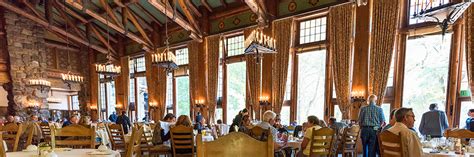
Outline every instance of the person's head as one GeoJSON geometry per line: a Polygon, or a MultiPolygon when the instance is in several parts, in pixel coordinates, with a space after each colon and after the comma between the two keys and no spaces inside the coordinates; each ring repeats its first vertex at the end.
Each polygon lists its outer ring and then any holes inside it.
{"type": "Polygon", "coordinates": [[[438,108],[438,104],[436,103],[432,103],[431,105],[430,103],[429,110],[437,110],[438,108]]]}
{"type": "Polygon", "coordinates": [[[263,121],[266,122],[270,123],[272,125],[275,123],[276,113],[270,110],[266,111],[265,111],[263,115],[263,121]]]}
{"type": "MultiPolygon", "coordinates": [[[[468,116],[473,117],[474,117],[474,109],[470,109],[468,113],[468,116]]],[[[8,118],[7,117],[7,119],[8,119],[8,118]]]]}
{"type": "Polygon", "coordinates": [[[13,115],[8,115],[6,118],[7,122],[11,123],[15,122],[15,119],[13,115]]]}
{"type": "Polygon", "coordinates": [[[392,111],[391,109],[390,116],[389,124],[394,125],[394,124],[396,121],[395,114],[397,110],[398,109],[393,109],[392,111]]]}
{"type": "Polygon", "coordinates": [[[115,115],[117,113],[114,111],[111,113],[115,115]]]}
{"type": "Polygon", "coordinates": [[[176,116],[174,114],[170,113],[168,113],[168,115],[167,113],[163,119],[163,121],[168,122],[176,122],[176,116]]]}
{"type": "Polygon", "coordinates": [[[126,115],[126,111],[121,111],[122,116],[123,115],[126,115]]]}
{"type": "Polygon", "coordinates": [[[325,121],[321,119],[319,121],[319,125],[322,127],[327,127],[327,125],[325,121]]]}
{"type": "Polygon", "coordinates": [[[190,118],[188,118],[190,117],[186,115],[182,115],[178,117],[176,124],[176,126],[182,125],[188,127],[192,127],[192,123],[190,118]]]}
{"type": "Polygon", "coordinates": [[[217,122],[217,124],[222,124],[223,123],[221,119],[218,119],[217,122]]]}
{"type": "Polygon", "coordinates": [[[250,116],[248,115],[244,115],[242,118],[241,124],[239,125],[244,126],[249,126],[251,123],[250,116]]]}
{"type": "Polygon", "coordinates": [[[373,94],[369,96],[368,99],[369,101],[367,102],[372,103],[376,103],[377,99],[377,96],[373,94]]]}
{"type": "Polygon", "coordinates": [[[319,125],[319,120],[320,122],[319,118],[313,115],[307,117],[307,122],[306,122],[302,125],[306,125],[306,127],[311,127],[317,125],[319,125]]]}
{"type": "Polygon", "coordinates": [[[38,121],[38,116],[33,114],[33,115],[30,116],[30,120],[35,122],[38,121]]]}
{"type": "Polygon", "coordinates": [[[69,120],[72,124],[78,124],[79,120],[79,117],[76,115],[72,115],[69,120]]]}
{"type": "Polygon", "coordinates": [[[244,109],[240,112],[242,115],[248,115],[248,111],[246,108],[244,109]]]}
{"type": "Polygon", "coordinates": [[[413,128],[415,120],[415,116],[412,110],[412,108],[407,108],[404,107],[400,108],[396,111],[395,116],[397,122],[400,122],[404,124],[409,128],[413,128]]]}
{"type": "Polygon", "coordinates": [[[81,125],[89,125],[93,122],[91,122],[91,117],[89,116],[81,116],[79,123],[81,125]]]}
{"type": "Polygon", "coordinates": [[[328,125],[332,125],[336,122],[336,118],[334,117],[330,117],[328,121],[328,125]]]}

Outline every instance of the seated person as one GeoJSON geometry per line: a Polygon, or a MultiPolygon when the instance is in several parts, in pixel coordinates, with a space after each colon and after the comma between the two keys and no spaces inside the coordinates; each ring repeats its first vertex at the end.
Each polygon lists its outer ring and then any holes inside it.
{"type": "Polygon", "coordinates": [[[310,155],[310,147],[312,144],[312,133],[313,129],[317,130],[321,128],[322,128],[319,124],[320,120],[315,116],[308,116],[307,118],[307,122],[305,122],[304,127],[305,127],[305,131],[303,140],[301,144],[301,148],[303,155],[308,156],[310,155]]]}
{"type": "Polygon", "coordinates": [[[78,116],[76,115],[72,115],[69,120],[65,121],[64,122],[62,126],[63,127],[70,126],[68,125],[74,124],[78,124],[79,120],[78,116]]]}
{"type": "Polygon", "coordinates": [[[89,116],[82,116],[80,119],[78,124],[88,128],[91,128],[92,120],[91,122],[91,117],[89,116]]]}
{"type": "MultiPolygon", "coordinates": [[[[174,127],[181,126],[183,126],[191,128],[193,127],[192,122],[189,116],[185,115],[180,115],[182,116],[179,116],[176,123],[174,127]]],[[[176,154],[190,154],[192,150],[190,149],[176,149],[176,154]]],[[[186,135],[190,135],[188,134],[183,134],[186,135]]],[[[193,134],[192,132],[191,134],[193,134]]]]}
{"type": "MultiPolygon", "coordinates": [[[[466,124],[465,129],[467,129],[473,132],[474,132],[474,109],[470,109],[468,113],[468,117],[469,116],[466,120],[466,124]]],[[[8,118],[7,119],[8,121],[8,118]]]]}
{"type": "Polygon", "coordinates": [[[386,131],[389,131],[397,135],[401,136],[401,140],[402,144],[404,150],[406,150],[402,156],[421,157],[423,154],[423,152],[420,140],[415,132],[409,129],[409,128],[413,128],[415,120],[415,116],[411,108],[406,108],[402,107],[395,112],[395,117],[397,122],[390,128],[386,131]]]}
{"type": "Polygon", "coordinates": [[[288,154],[288,153],[284,151],[282,152],[281,151],[287,144],[287,138],[288,137],[284,136],[281,138],[283,142],[277,142],[278,132],[278,130],[272,126],[275,124],[276,113],[272,112],[274,111],[267,110],[269,111],[265,111],[263,115],[263,121],[262,121],[258,124],[256,126],[260,127],[263,129],[269,129],[272,135],[272,136],[274,143],[274,148],[276,156],[281,156],[280,153],[282,153],[288,154]]]}
{"type": "Polygon", "coordinates": [[[342,122],[337,122],[336,118],[334,117],[330,117],[328,123],[328,127],[336,131],[336,134],[339,134],[343,128],[349,127],[348,126],[348,125],[342,122]]]}
{"type": "Polygon", "coordinates": [[[242,132],[247,134],[249,133],[251,128],[253,128],[253,126],[251,122],[250,117],[249,115],[244,115],[239,125],[239,132],[242,132]]]}

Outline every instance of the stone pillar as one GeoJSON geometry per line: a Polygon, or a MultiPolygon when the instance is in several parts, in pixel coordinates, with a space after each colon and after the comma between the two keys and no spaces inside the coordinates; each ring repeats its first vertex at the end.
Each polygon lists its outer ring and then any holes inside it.
{"type": "MultiPolygon", "coordinates": [[[[43,108],[47,109],[48,107],[46,99],[48,95],[49,89],[43,90],[44,91],[27,86],[28,80],[38,78],[47,79],[46,68],[46,60],[43,52],[45,51],[44,30],[41,26],[15,13],[7,11],[5,13],[7,39],[8,41],[8,49],[10,56],[11,69],[10,73],[12,77],[12,85],[13,97],[15,104],[9,104],[9,113],[17,115],[21,117],[26,117],[28,113],[27,113],[25,108],[29,103],[36,102],[43,108]]],[[[42,110],[41,112],[45,117],[49,117],[47,110],[42,110]]]]}

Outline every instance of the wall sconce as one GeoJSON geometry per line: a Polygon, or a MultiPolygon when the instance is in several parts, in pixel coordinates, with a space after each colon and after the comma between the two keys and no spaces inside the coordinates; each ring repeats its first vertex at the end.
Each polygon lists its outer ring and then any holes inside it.
{"type": "Polygon", "coordinates": [[[201,99],[199,100],[195,100],[195,106],[198,108],[204,108],[205,107],[204,102],[205,101],[201,99]]]}
{"type": "Polygon", "coordinates": [[[121,104],[116,104],[115,107],[117,109],[122,109],[123,107],[123,105],[121,104]]]}
{"type": "Polygon", "coordinates": [[[28,101],[27,107],[28,109],[33,110],[38,110],[40,106],[37,101],[30,101],[29,103],[28,101]]]}
{"type": "Polygon", "coordinates": [[[364,91],[352,91],[351,94],[351,101],[354,102],[364,102],[366,101],[364,91]]]}
{"type": "Polygon", "coordinates": [[[269,101],[269,97],[267,96],[260,96],[259,103],[261,106],[270,106],[271,104],[269,101]]]}
{"type": "Polygon", "coordinates": [[[89,106],[90,110],[97,110],[97,106],[96,105],[93,105],[89,106]]]}
{"type": "Polygon", "coordinates": [[[156,102],[150,102],[149,105],[149,107],[153,110],[157,108],[158,106],[156,102]]]}

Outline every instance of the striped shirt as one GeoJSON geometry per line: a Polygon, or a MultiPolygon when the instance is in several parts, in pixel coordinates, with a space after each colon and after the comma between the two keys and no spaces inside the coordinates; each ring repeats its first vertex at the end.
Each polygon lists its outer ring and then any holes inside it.
{"type": "Polygon", "coordinates": [[[385,122],[384,115],[382,108],[378,106],[371,102],[369,105],[365,106],[360,109],[359,118],[358,120],[360,125],[363,126],[375,127],[379,127],[385,122]]]}

